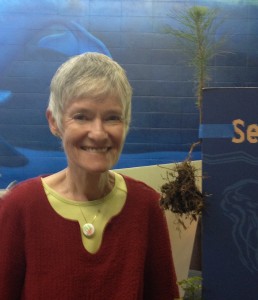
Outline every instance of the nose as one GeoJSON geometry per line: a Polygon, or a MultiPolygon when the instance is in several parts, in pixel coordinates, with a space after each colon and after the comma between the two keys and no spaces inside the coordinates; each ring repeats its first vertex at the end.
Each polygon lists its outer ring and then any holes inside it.
{"type": "Polygon", "coordinates": [[[103,121],[99,119],[96,119],[91,122],[91,124],[90,129],[88,135],[88,137],[94,140],[99,141],[105,141],[107,138],[107,132],[105,128],[105,125],[103,121]]]}

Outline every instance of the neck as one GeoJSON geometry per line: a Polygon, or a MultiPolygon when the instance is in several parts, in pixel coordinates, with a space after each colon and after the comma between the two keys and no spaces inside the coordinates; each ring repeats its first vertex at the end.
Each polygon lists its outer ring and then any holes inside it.
{"type": "Polygon", "coordinates": [[[105,196],[113,189],[115,182],[115,178],[113,174],[108,171],[103,173],[87,174],[86,175],[83,171],[80,175],[78,172],[73,172],[68,168],[62,171],[49,176],[45,178],[45,182],[53,189],[64,197],[76,201],[89,201],[99,199],[105,196]]]}
{"type": "Polygon", "coordinates": [[[95,200],[103,197],[109,193],[112,189],[114,185],[114,180],[113,175],[109,172],[93,174],[86,174],[84,173],[79,175],[76,173],[71,172],[71,171],[68,167],[65,171],[64,184],[67,188],[67,193],[71,195],[73,200],[83,201],[88,200],[95,200]]]}

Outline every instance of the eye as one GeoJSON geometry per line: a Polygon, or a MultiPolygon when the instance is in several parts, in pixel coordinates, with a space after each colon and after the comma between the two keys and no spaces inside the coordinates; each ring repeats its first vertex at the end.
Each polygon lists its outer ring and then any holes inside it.
{"type": "Polygon", "coordinates": [[[118,114],[113,114],[108,116],[107,115],[106,121],[113,123],[119,123],[123,121],[123,119],[122,115],[118,114]]]}
{"type": "Polygon", "coordinates": [[[91,119],[85,114],[83,113],[76,113],[72,118],[76,121],[87,121],[91,119]]]}

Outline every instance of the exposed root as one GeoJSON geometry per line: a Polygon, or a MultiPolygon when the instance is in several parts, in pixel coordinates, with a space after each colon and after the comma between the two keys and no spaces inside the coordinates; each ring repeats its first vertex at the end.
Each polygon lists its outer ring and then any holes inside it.
{"type": "Polygon", "coordinates": [[[201,216],[204,205],[205,196],[199,189],[196,184],[196,168],[192,165],[190,160],[187,160],[181,163],[176,163],[174,167],[167,174],[167,181],[161,188],[161,206],[166,210],[170,210],[177,215],[177,230],[180,226],[187,230],[187,226],[185,224],[184,219],[189,219],[190,223],[193,221],[197,221],[198,217],[201,216]]]}

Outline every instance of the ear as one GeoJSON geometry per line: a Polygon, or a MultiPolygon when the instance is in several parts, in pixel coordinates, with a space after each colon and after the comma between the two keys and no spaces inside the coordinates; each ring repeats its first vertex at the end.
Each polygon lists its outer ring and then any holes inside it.
{"type": "Polygon", "coordinates": [[[57,125],[55,118],[53,116],[51,111],[47,109],[46,114],[46,118],[47,118],[50,130],[53,135],[56,136],[60,137],[60,131],[57,125]]]}

